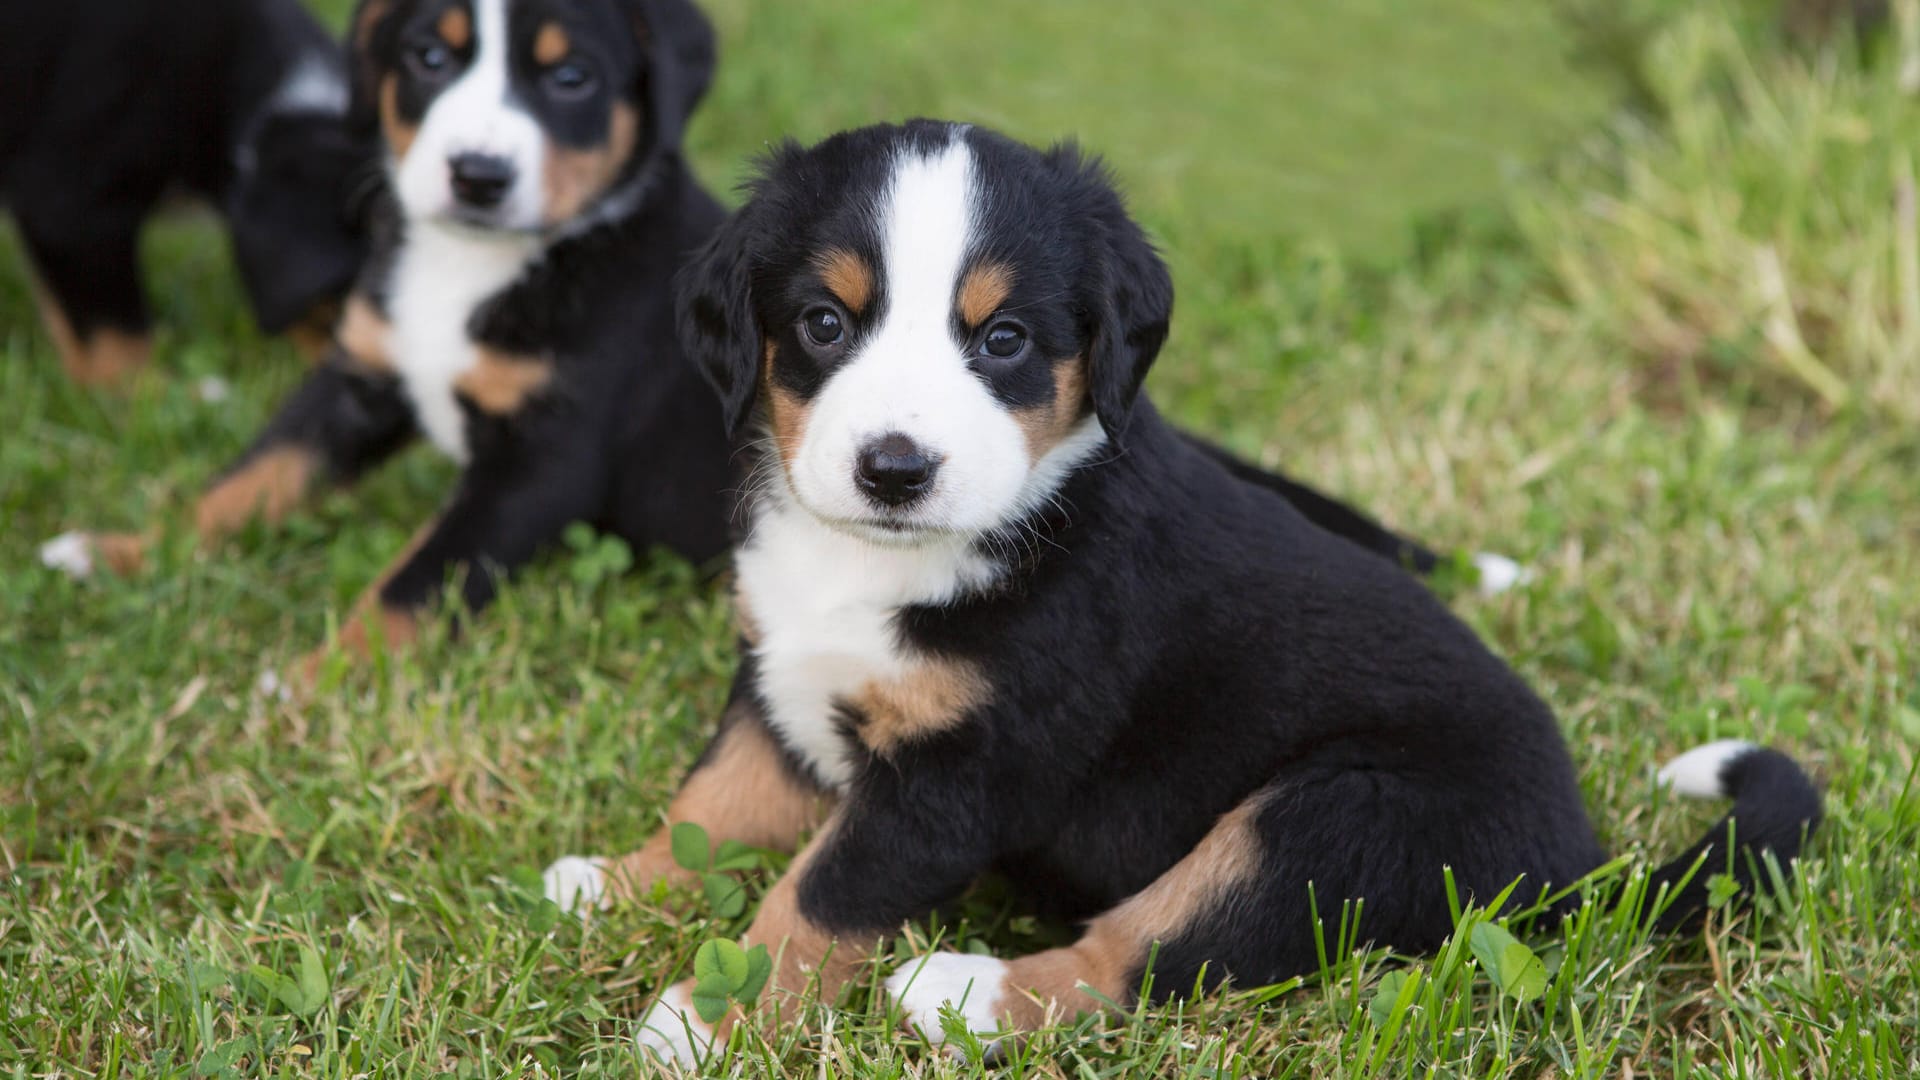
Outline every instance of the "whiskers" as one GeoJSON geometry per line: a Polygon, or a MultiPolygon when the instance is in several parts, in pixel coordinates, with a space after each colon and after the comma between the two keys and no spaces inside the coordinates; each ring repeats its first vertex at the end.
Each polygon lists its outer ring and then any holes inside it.
{"type": "Polygon", "coordinates": [[[748,467],[741,484],[730,492],[737,497],[729,521],[736,527],[744,525],[748,530],[746,538],[750,542],[755,521],[754,509],[765,499],[778,496],[785,490],[786,480],[783,458],[785,453],[797,449],[796,440],[785,440],[789,445],[784,445],[779,437],[769,432],[759,437],[743,441],[733,454],[736,461],[744,456],[748,458],[748,467]]]}

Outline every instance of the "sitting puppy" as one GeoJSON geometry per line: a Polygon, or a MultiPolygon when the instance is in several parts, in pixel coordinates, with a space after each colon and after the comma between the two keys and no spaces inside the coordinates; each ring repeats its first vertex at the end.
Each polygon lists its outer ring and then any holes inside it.
{"type": "Polygon", "coordinates": [[[343,57],[336,43],[295,0],[63,0],[55,3],[13,3],[0,13],[0,199],[10,204],[38,278],[43,319],[70,376],[81,383],[111,384],[144,365],[149,353],[149,317],[136,262],[140,229],[160,199],[176,190],[207,199],[224,211],[237,260],[257,320],[267,332],[301,329],[320,341],[363,257],[364,234],[352,212],[351,185],[372,164],[368,145],[349,138],[341,118],[348,99],[343,57]]]}
{"type": "MultiPolygon", "coordinates": [[[[411,638],[418,613],[457,571],[468,610],[485,607],[501,575],[525,563],[575,521],[591,522],[641,549],[658,543],[699,562],[727,550],[731,451],[712,396],[676,341],[671,295],[672,273],[719,227],[725,211],[696,181],[680,155],[682,129],[709,82],[715,57],[712,28],[688,0],[361,0],[351,25],[352,124],[383,144],[388,186],[377,197],[372,254],[345,305],[334,348],[243,455],[199,500],[195,523],[203,542],[216,542],[256,518],[278,522],[321,482],[350,482],[421,435],[465,468],[450,501],[369,590],[342,632],[342,646],[355,655],[411,638]]],[[[133,563],[121,538],[68,538],[53,543],[80,546],[79,562],[133,563]]]]}
{"type": "MultiPolygon", "coordinates": [[[[1077,944],[1012,960],[937,953],[887,982],[909,1019],[940,1040],[939,1006],[958,1005],[978,1031],[1035,1027],[1048,1015],[1130,1000],[1157,942],[1157,993],[1228,979],[1258,985],[1316,968],[1319,912],[1364,897],[1366,937],[1408,951],[1434,948],[1452,929],[1443,867],[1466,896],[1486,902],[1523,875],[1527,892],[1571,883],[1604,862],[1554,717],[1524,683],[1412,577],[1311,525],[1294,507],[1171,430],[1139,392],[1168,328],[1172,284],[1099,166],[1068,147],[1041,153],[976,128],[918,120],[776,150],[744,208],[683,276],[682,333],[738,426],[757,415],[770,431],[737,565],[742,661],[718,734],[666,812],[723,840],[790,849],[811,833],[746,934],[779,954],[770,986],[793,992],[815,977],[831,1001],[879,941],[996,870],[1044,912],[1090,921],[1077,944]]],[[[1672,767],[1682,793],[1736,798],[1738,848],[1726,821],[1654,879],[1675,886],[1704,852],[1709,868],[1672,894],[1662,922],[1677,927],[1703,908],[1707,875],[1725,867],[1748,889],[1757,852],[1791,860],[1822,807],[1805,774],[1779,753],[1730,742],[1700,749],[1672,767]]],[[[676,870],[666,832],[618,860],[564,858],[547,870],[547,895],[564,904],[633,900],[676,870]]],[[[688,982],[667,988],[643,1024],[642,1043],[684,1061],[722,1034],[693,1015],[688,982]]]]}

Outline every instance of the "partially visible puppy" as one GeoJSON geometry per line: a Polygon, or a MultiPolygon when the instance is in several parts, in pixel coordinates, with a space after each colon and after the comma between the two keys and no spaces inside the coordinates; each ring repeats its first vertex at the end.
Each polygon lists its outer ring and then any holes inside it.
{"type": "MultiPolygon", "coordinates": [[[[501,581],[580,520],[623,538],[640,551],[659,544],[698,562],[725,552],[734,468],[716,405],[674,335],[671,278],[684,259],[711,235],[726,215],[681,160],[681,131],[712,77],[713,30],[689,0],[362,0],[350,28],[353,128],[380,142],[386,183],[375,199],[374,250],[344,307],[334,348],[246,451],[198,500],[194,525],[210,546],[252,521],[278,522],[324,484],[351,482],[421,436],[464,468],[449,501],[369,588],[341,633],[340,644],[355,657],[408,642],[421,612],[454,577],[466,610],[480,611],[501,581]]],[[[71,562],[116,561],[107,537],[58,540],[71,562]]],[[[313,653],[299,672],[310,678],[322,654],[313,653]]]]}
{"type": "MultiPolygon", "coordinates": [[[[1526,901],[1603,863],[1556,720],[1521,680],[1411,576],[1313,526],[1295,507],[1166,425],[1140,391],[1167,332],[1173,292],[1166,270],[1098,167],[1069,147],[1042,153],[976,128],[920,120],[776,150],[749,202],[683,277],[682,334],[720,393],[731,424],[764,428],[747,536],[736,556],[743,658],[718,735],[667,809],[668,823],[697,822],[713,839],[792,849],[812,833],[762,904],[746,938],[776,951],[772,1001],[817,981],[830,1002],[876,944],[996,870],[1039,910],[1089,922],[1078,943],[1016,959],[938,954],[900,970],[886,985],[913,1023],[938,1042],[943,1004],[984,1034],[1133,998],[1150,955],[1160,996],[1231,978],[1258,985],[1313,969],[1346,900],[1365,900],[1360,938],[1414,952],[1438,946],[1452,928],[1446,871],[1465,900],[1488,901],[1522,877],[1526,901]]],[[[1745,744],[1716,744],[1680,759],[1673,774],[1683,794],[1736,798],[1732,818],[1654,876],[1668,894],[1660,925],[1683,928],[1706,908],[1706,876],[1722,869],[1751,891],[1757,854],[1791,860],[1822,811],[1818,794],[1792,760],[1745,744]]],[[[679,878],[667,830],[618,860],[565,858],[548,869],[547,894],[564,905],[638,899],[658,880],[679,878]]],[[[642,1045],[684,1061],[726,1034],[694,1015],[688,982],[667,988],[643,1023],[642,1045]]]]}
{"type": "Polygon", "coordinates": [[[348,137],[343,118],[348,99],[345,63],[338,46],[296,0],[65,0],[0,6],[0,198],[17,221],[37,276],[44,322],[72,379],[110,385],[146,364],[151,323],[136,261],[140,229],[162,198],[178,191],[209,200],[226,215],[243,281],[259,323],[266,331],[302,330],[309,345],[321,340],[364,255],[364,234],[353,210],[352,185],[372,163],[371,146],[348,137]]]}

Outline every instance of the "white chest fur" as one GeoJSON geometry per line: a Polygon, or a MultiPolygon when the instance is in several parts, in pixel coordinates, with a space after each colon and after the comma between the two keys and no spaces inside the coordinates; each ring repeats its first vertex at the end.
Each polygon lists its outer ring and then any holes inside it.
{"type": "Polygon", "coordinates": [[[994,567],[961,543],[909,548],[883,546],[830,529],[800,508],[784,504],[763,506],[748,543],[735,555],[739,588],[760,636],[754,650],[760,692],[768,707],[768,721],[792,751],[807,761],[821,780],[842,788],[852,779],[854,763],[834,718],[835,701],[852,697],[870,680],[899,677],[906,669],[893,619],[903,606],[941,603],[991,579],[994,567]]]}
{"type": "Polygon", "coordinates": [[[474,308],[516,280],[538,251],[538,241],[530,237],[485,233],[428,223],[411,225],[391,279],[388,308],[393,327],[392,356],[425,435],[444,453],[463,464],[468,456],[464,414],[454,396],[454,381],[476,363],[476,352],[467,330],[474,308]]]}

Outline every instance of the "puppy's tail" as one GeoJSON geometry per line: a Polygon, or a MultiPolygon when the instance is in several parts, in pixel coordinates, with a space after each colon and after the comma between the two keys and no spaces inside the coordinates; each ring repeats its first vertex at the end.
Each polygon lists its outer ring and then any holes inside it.
{"type": "Polygon", "coordinates": [[[1713,877],[1725,873],[1739,885],[1741,898],[1748,899],[1765,886],[1762,856],[1770,852],[1784,871],[1822,819],[1822,798],[1805,770],[1783,753],[1738,740],[1722,740],[1695,748],[1664,765],[1658,779],[1683,796],[1702,799],[1732,799],[1735,805],[1696,844],[1652,873],[1647,896],[1656,897],[1664,887],[1670,900],[1655,923],[1664,933],[1696,930],[1708,909],[1713,877]]]}

